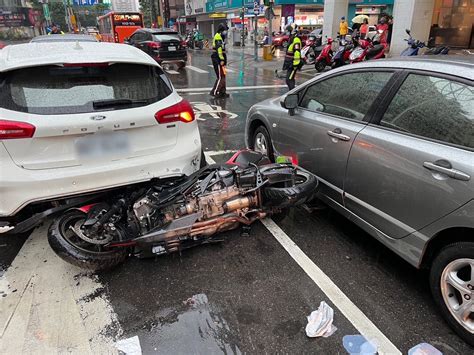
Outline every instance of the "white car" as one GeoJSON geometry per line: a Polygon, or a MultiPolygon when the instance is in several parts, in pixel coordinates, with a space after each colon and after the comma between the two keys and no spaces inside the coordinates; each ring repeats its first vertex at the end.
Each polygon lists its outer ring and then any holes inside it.
{"type": "MultiPolygon", "coordinates": [[[[148,55],[136,48],[119,44],[86,42],[66,43],[31,43],[5,47],[0,53],[0,79],[2,84],[0,103],[0,232],[11,229],[11,217],[25,210],[37,211],[38,202],[52,201],[71,196],[149,180],[153,178],[190,174],[199,169],[202,158],[200,135],[192,107],[178,95],[159,65],[148,55]]],[[[47,202],[43,208],[58,205],[47,202]]]]}

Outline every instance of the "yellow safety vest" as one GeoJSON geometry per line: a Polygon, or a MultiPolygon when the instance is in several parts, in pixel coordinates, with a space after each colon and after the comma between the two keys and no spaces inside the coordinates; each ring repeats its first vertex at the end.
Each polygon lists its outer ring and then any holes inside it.
{"type": "Polygon", "coordinates": [[[293,39],[292,43],[288,46],[287,50],[286,57],[294,59],[293,60],[293,66],[297,66],[300,64],[301,58],[301,54],[300,52],[302,48],[302,43],[299,37],[295,36],[293,39]]]}
{"type": "Polygon", "coordinates": [[[220,60],[223,61],[225,60],[224,53],[225,52],[224,43],[223,39],[220,33],[216,33],[213,39],[212,45],[213,49],[218,55],[220,60]]]}

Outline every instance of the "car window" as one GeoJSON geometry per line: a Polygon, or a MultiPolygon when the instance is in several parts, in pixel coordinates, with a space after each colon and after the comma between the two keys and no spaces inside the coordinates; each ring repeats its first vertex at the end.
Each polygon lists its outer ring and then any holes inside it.
{"type": "Polygon", "coordinates": [[[172,34],[174,33],[168,34],[163,33],[159,34],[153,34],[153,39],[156,41],[169,41],[173,40],[176,41],[181,41],[179,34],[172,34]]]}
{"type": "MultiPolygon", "coordinates": [[[[94,101],[121,99],[136,101],[133,107],[147,105],[158,101],[169,95],[172,91],[171,85],[163,72],[160,68],[153,66],[117,63],[112,65],[100,66],[80,66],[74,67],[42,66],[12,71],[0,75],[0,107],[11,110],[36,114],[49,114],[47,115],[93,112],[99,110],[94,107],[94,101]]],[[[130,108],[130,105],[122,105],[111,109],[123,109],[130,108]]]]}
{"type": "Polygon", "coordinates": [[[392,74],[391,72],[356,72],[336,76],[316,83],[310,86],[303,95],[299,106],[314,112],[321,112],[346,118],[359,120],[363,119],[376,98],[390,78],[392,74]]]}
{"type": "Polygon", "coordinates": [[[382,126],[425,137],[474,149],[474,87],[458,82],[442,78],[425,75],[410,74],[406,79],[389,105],[380,123],[382,126]]]}

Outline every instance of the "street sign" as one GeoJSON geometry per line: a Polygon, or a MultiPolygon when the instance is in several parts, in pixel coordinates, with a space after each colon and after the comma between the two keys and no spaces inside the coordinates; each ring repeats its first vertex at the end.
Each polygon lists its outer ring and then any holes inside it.
{"type": "Polygon", "coordinates": [[[258,1],[254,1],[254,13],[255,15],[259,15],[260,9],[260,5],[258,1]]]}

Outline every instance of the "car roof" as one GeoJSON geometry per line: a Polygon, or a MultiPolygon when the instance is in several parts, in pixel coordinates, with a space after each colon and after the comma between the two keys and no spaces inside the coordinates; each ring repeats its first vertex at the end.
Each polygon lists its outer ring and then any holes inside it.
{"type": "Polygon", "coordinates": [[[84,41],[94,42],[98,42],[99,41],[95,37],[90,35],[70,34],[54,34],[50,35],[44,35],[35,37],[29,42],[49,42],[60,41],[64,42],[77,41],[85,42],[84,41]]]}
{"type": "Polygon", "coordinates": [[[408,69],[428,71],[443,73],[471,80],[474,80],[474,57],[465,55],[436,55],[428,56],[418,56],[396,57],[387,59],[371,60],[347,66],[341,67],[341,71],[348,69],[357,67],[360,68],[389,68],[408,69]]]}
{"type": "Polygon", "coordinates": [[[150,32],[154,34],[180,34],[176,31],[168,30],[164,29],[148,28],[142,28],[137,31],[141,31],[150,32]]]}
{"type": "Polygon", "coordinates": [[[148,55],[144,52],[134,47],[123,44],[92,42],[38,42],[13,45],[8,46],[0,51],[0,72],[35,66],[50,65],[69,63],[101,63],[105,62],[114,63],[129,63],[158,66],[158,64],[148,55]]]}

